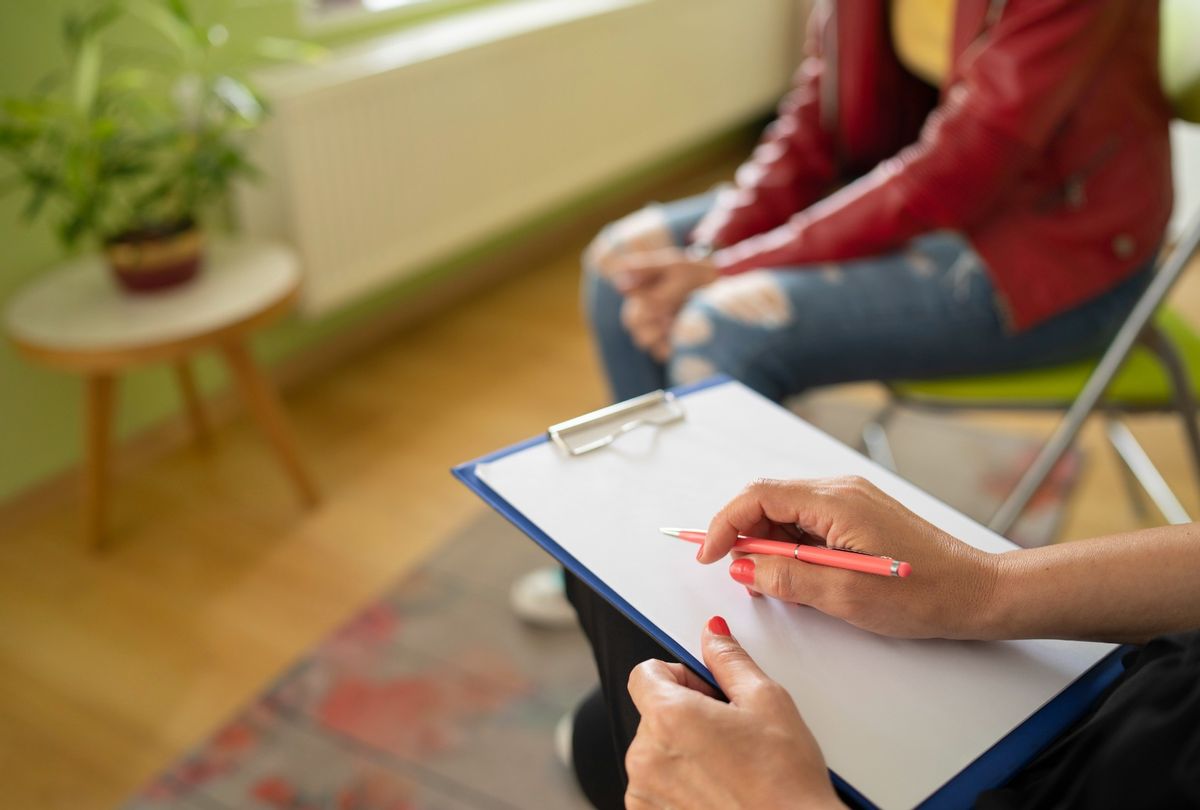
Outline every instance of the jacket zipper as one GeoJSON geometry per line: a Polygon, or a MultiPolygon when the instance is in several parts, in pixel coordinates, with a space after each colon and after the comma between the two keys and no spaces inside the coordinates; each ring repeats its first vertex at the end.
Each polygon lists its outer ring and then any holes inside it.
{"type": "Polygon", "coordinates": [[[995,25],[999,20],[1007,3],[1007,0],[990,0],[989,7],[985,16],[984,29],[985,31],[995,25]]]}
{"type": "Polygon", "coordinates": [[[1086,181],[1111,159],[1119,149],[1121,139],[1114,136],[1109,138],[1099,150],[1080,168],[1068,175],[1064,183],[1062,194],[1063,200],[1070,208],[1077,209],[1082,208],[1086,203],[1086,181]]]}

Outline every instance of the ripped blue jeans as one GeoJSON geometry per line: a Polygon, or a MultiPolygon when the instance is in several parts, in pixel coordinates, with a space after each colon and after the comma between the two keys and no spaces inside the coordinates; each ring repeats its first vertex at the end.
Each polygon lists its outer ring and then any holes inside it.
{"type": "MultiPolygon", "coordinates": [[[[726,278],[695,292],[678,314],[671,336],[672,353],[663,365],[637,347],[620,322],[621,294],[591,266],[584,267],[584,303],[615,400],[620,401],[661,387],[697,381],[716,373],[728,374],[775,401],[817,386],[864,380],[922,379],[1053,365],[1100,355],[1150,280],[1151,272],[1143,270],[1104,295],[1027,330],[1016,333],[1005,326],[999,302],[983,262],[961,234],[938,232],[920,236],[896,253],[812,267],[762,269],[726,278]]],[[[712,203],[712,195],[700,195],[661,206],[676,244],[681,245],[712,203]]]]}

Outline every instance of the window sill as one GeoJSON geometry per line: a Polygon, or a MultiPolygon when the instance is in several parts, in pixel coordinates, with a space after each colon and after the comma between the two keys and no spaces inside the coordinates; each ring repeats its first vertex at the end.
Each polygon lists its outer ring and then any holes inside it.
{"type": "Polygon", "coordinates": [[[340,34],[398,24],[411,20],[423,19],[443,14],[457,8],[465,9],[480,5],[480,0],[423,0],[387,8],[374,9],[361,7],[332,10],[321,10],[314,8],[311,1],[302,4],[298,11],[301,32],[308,36],[319,37],[327,35],[340,34]]]}

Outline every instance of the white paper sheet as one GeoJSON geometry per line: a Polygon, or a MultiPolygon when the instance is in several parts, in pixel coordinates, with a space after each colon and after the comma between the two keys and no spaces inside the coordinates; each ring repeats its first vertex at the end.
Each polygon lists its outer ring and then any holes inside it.
{"type": "Polygon", "coordinates": [[[694,561],[696,546],[658,533],[661,526],[705,527],[714,512],[756,477],[786,479],[851,474],[863,475],[924,518],[966,542],[989,551],[1007,551],[1016,546],[735,382],[692,393],[683,399],[687,419],[672,426],[629,434],[608,448],[570,459],[548,442],[475,468],[479,477],[665,633],[698,658],[701,625],[714,613],[726,617],[734,634],[769,675],[787,687],[822,747],[830,767],[871,801],[883,808],[911,807],[924,800],[1103,657],[1112,645],[1042,640],[994,643],[896,640],[872,635],[810,609],[748,597],[743,587],[729,578],[726,564],[701,566],[694,561]]]}

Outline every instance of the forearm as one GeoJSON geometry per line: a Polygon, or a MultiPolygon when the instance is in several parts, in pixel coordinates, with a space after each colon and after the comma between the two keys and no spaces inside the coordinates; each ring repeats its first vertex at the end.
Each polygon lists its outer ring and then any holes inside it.
{"type": "Polygon", "coordinates": [[[994,591],[979,625],[981,639],[1060,638],[1140,643],[1160,634],[1200,627],[1200,525],[1191,524],[1140,531],[998,555],[994,591]]]}

